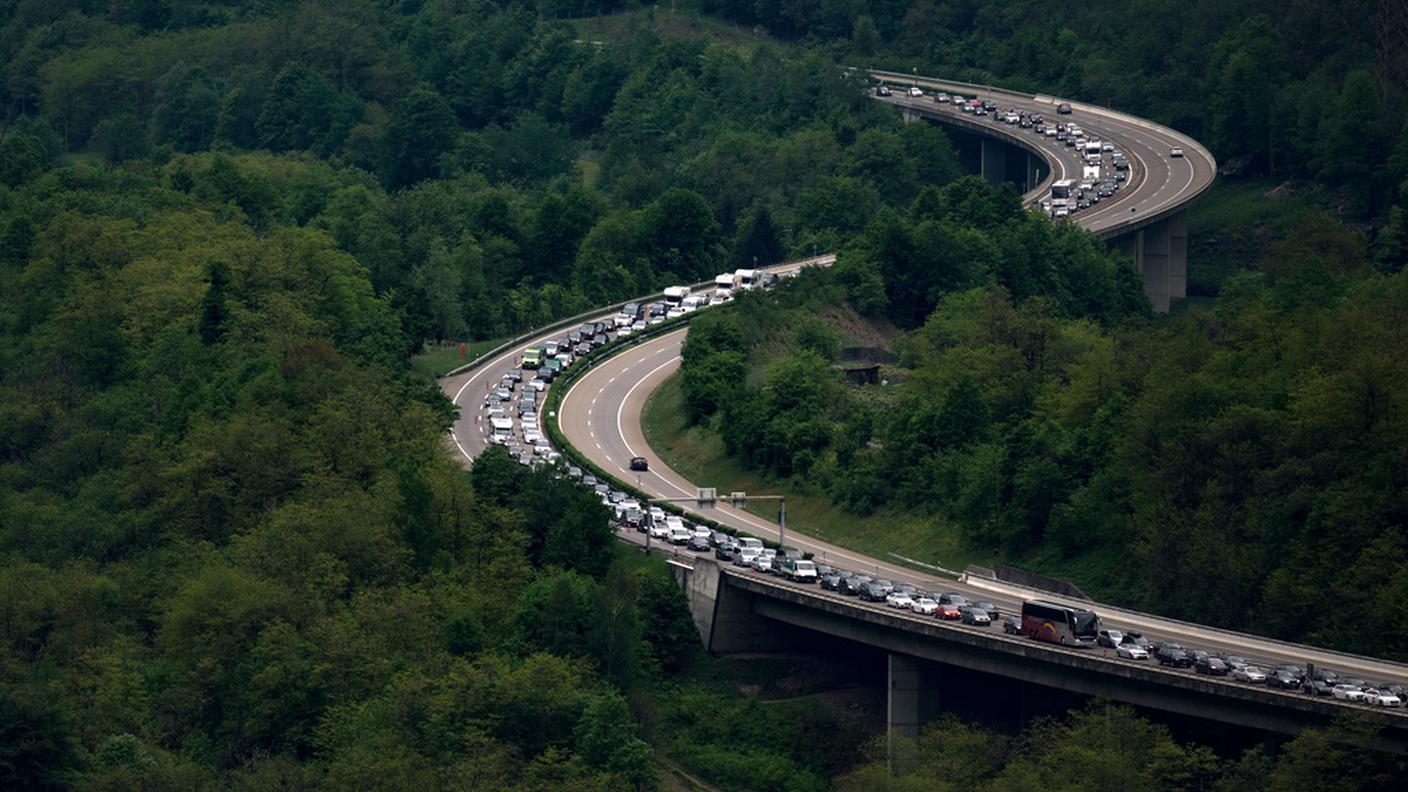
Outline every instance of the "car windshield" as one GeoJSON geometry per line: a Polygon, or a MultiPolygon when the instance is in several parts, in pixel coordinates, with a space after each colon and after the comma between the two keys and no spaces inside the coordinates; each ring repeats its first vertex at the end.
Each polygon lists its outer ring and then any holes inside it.
{"type": "Polygon", "coordinates": [[[814,571],[814,566],[811,562],[805,561],[799,561],[795,563],[795,568],[800,571],[814,571]]]}

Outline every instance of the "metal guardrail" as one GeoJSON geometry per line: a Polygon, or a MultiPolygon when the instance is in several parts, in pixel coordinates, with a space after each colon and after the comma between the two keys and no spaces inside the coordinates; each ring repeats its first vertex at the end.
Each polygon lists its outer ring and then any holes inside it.
{"type": "Polygon", "coordinates": [[[1088,103],[1041,94],[1033,94],[960,81],[956,81],[867,68],[866,72],[871,78],[905,84],[917,84],[925,87],[949,89],[977,94],[984,93],[994,97],[1007,97],[1046,104],[1069,103],[1074,110],[1115,120],[1153,132],[1179,139],[1184,148],[1195,152],[1209,163],[1214,176],[1205,183],[1162,209],[1108,226],[1100,230],[1099,234],[1112,236],[1155,222],[1161,217],[1190,203],[1211,187],[1217,172],[1216,160],[1209,150],[1192,137],[1171,128],[1128,113],[1088,103]]]}

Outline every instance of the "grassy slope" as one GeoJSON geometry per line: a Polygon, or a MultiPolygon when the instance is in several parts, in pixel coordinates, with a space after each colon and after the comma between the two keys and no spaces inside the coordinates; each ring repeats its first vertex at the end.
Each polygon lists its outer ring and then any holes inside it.
{"type": "Polygon", "coordinates": [[[1257,179],[1216,182],[1211,190],[1190,207],[1188,228],[1189,246],[1189,296],[1206,296],[1215,294],[1220,283],[1228,276],[1239,270],[1254,265],[1264,254],[1269,243],[1283,235],[1314,210],[1325,197],[1303,184],[1299,190],[1267,196],[1279,186],[1274,180],[1257,179]]]}
{"type": "Polygon", "coordinates": [[[504,343],[506,338],[468,342],[464,356],[461,357],[458,343],[437,346],[428,344],[420,354],[411,357],[409,362],[412,370],[430,379],[435,379],[504,343]]]}

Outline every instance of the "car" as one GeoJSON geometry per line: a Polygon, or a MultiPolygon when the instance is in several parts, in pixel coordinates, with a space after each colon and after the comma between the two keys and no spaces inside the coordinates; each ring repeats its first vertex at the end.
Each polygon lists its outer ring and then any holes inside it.
{"type": "Polygon", "coordinates": [[[1099,646],[1111,648],[1116,647],[1123,642],[1124,635],[1121,630],[1111,629],[1103,629],[1098,632],[1096,641],[1099,646]]]}
{"type": "Polygon", "coordinates": [[[604,496],[608,494],[609,490],[609,486],[604,483],[598,483],[593,488],[594,493],[600,496],[604,496]]]}
{"type": "Polygon", "coordinates": [[[1011,635],[1017,635],[1022,633],[1021,626],[1021,621],[1019,616],[1013,615],[1005,618],[1002,624],[1004,633],[1011,635]]]}
{"type": "Polygon", "coordinates": [[[1244,664],[1232,669],[1230,675],[1233,680],[1243,682],[1255,684],[1265,684],[1267,681],[1267,674],[1254,665],[1244,664]]]}
{"type": "Polygon", "coordinates": [[[927,597],[919,597],[912,600],[911,610],[914,614],[929,616],[933,615],[937,612],[938,606],[937,602],[931,598],[927,597]]]}
{"type": "Polygon", "coordinates": [[[975,626],[981,626],[985,627],[990,625],[992,621],[986,610],[978,608],[972,605],[968,605],[960,608],[961,619],[963,623],[975,626]]]}
{"type": "Polygon", "coordinates": [[[1273,669],[1268,676],[1267,681],[1268,686],[1276,688],[1293,690],[1301,688],[1301,680],[1295,675],[1279,669],[1273,669]]]}
{"type": "Polygon", "coordinates": [[[1333,685],[1323,680],[1317,679],[1308,680],[1304,685],[1304,689],[1313,696],[1328,697],[1333,695],[1333,685]]]}
{"type": "Polygon", "coordinates": [[[579,479],[579,480],[583,478],[584,474],[580,467],[569,465],[567,468],[567,474],[570,478],[579,479]]]}
{"type": "Polygon", "coordinates": [[[723,561],[732,562],[739,548],[730,541],[716,545],[715,550],[715,558],[723,561]]]}
{"type": "Polygon", "coordinates": [[[1057,105],[1057,114],[1066,115],[1072,114],[1072,106],[1068,103],[1063,102],[1057,105]]]}
{"type": "Polygon", "coordinates": [[[1212,676],[1227,676],[1229,673],[1229,667],[1219,658],[1214,656],[1206,655],[1197,660],[1194,665],[1194,672],[1212,676]]]}
{"type": "Polygon", "coordinates": [[[1171,146],[1169,153],[1170,158],[1182,158],[1184,155],[1184,149],[1180,146],[1171,146]]]}
{"type": "Polygon", "coordinates": [[[956,106],[966,106],[966,100],[963,96],[955,94],[956,95],[951,96],[950,103],[956,106]]]}
{"type": "Polygon", "coordinates": [[[585,474],[581,479],[581,483],[585,486],[590,487],[594,487],[598,482],[597,478],[591,474],[585,474]]]}
{"type": "Polygon", "coordinates": [[[1137,644],[1129,643],[1120,643],[1115,648],[1118,657],[1131,660],[1148,660],[1150,655],[1147,650],[1137,644]]]}
{"type": "Polygon", "coordinates": [[[1000,618],[1000,612],[996,605],[988,601],[977,601],[972,603],[973,607],[981,609],[988,613],[991,620],[996,621],[1000,618]]]}
{"type": "Polygon", "coordinates": [[[941,599],[937,604],[937,617],[944,620],[960,620],[963,616],[960,606],[955,604],[942,602],[941,599]]]}
{"type": "Polygon", "coordinates": [[[943,592],[938,598],[939,604],[951,604],[957,606],[962,606],[968,604],[965,597],[958,592],[943,592]]]}
{"type": "Polygon", "coordinates": [[[1339,675],[1332,670],[1323,668],[1316,668],[1311,679],[1322,681],[1328,683],[1332,686],[1339,681],[1339,675]]]}
{"type": "Polygon", "coordinates": [[[878,86],[875,91],[877,96],[891,96],[891,91],[889,87],[883,84],[878,86]]]}
{"type": "Polygon", "coordinates": [[[1156,645],[1155,658],[1160,665],[1178,668],[1191,668],[1195,661],[1179,644],[1166,642],[1156,645]]]}
{"type": "Polygon", "coordinates": [[[1402,707],[1403,703],[1401,697],[1389,691],[1372,688],[1368,688],[1363,691],[1362,698],[1363,702],[1372,706],[1376,706],[1388,708],[1397,708],[1402,707]]]}
{"type": "Polygon", "coordinates": [[[1280,673],[1292,677],[1295,681],[1294,687],[1300,687],[1303,683],[1305,679],[1305,673],[1303,669],[1293,664],[1282,664],[1273,669],[1273,673],[1280,673]]]}
{"type": "Polygon", "coordinates": [[[1332,689],[1333,697],[1337,700],[1356,702],[1362,701],[1364,697],[1364,693],[1362,689],[1356,685],[1344,684],[1335,684],[1332,689]]]}
{"type": "Polygon", "coordinates": [[[853,575],[843,580],[840,590],[841,593],[848,596],[858,596],[866,585],[872,582],[873,578],[863,575],[853,575]]]}
{"type": "Polygon", "coordinates": [[[883,602],[893,590],[893,586],[889,581],[883,580],[872,580],[864,586],[860,592],[860,597],[866,601],[875,602],[883,602]]]}
{"type": "Polygon", "coordinates": [[[648,470],[648,462],[644,457],[636,456],[631,458],[629,465],[631,470],[636,471],[644,471],[648,470]]]}
{"type": "Polygon", "coordinates": [[[946,104],[950,102],[951,97],[947,93],[943,92],[939,92],[934,95],[934,101],[937,103],[942,103],[946,104]]]}
{"type": "Polygon", "coordinates": [[[908,95],[911,97],[922,97],[924,94],[921,88],[917,86],[911,86],[908,90],[908,95]]]}
{"type": "Polygon", "coordinates": [[[754,571],[762,573],[768,573],[772,572],[773,568],[774,557],[759,553],[752,558],[749,565],[754,571]]]}
{"type": "Polygon", "coordinates": [[[913,609],[914,601],[909,594],[903,591],[896,590],[888,595],[885,600],[886,604],[890,607],[900,609],[913,609]]]}

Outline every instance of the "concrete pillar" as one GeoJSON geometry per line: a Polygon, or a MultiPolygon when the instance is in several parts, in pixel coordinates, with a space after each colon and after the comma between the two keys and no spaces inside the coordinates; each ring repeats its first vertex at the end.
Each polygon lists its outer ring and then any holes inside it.
{"type": "Polygon", "coordinates": [[[1141,232],[1143,238],[1142,247],[1143,274],[1145,291],[1155,311],[1165,313],[1169,311],[1171,293],[1170,286],[1171,244],[1168,220],[1162,220],[1144,228],[1141,232]]]}
{"type": "Polygon", "coordinates": [[[1170,253],[1169,262],[1169,291],[1170,303],[1185,298],[1187,294],[1187,259],[1188,243],[1187,220],[1186,212],[1180,211],[1168,217],[1167,221],[1170,253]]]}
{"type": "Polygon", "coordinates": [[[982,176],[991,184],[998,184],[1006,179],[1006,145],[983,137],[981,144],[981,160],[980,171],[982,176]]]}
{"type": "Polygon", "coordinates": [[[729,586],[718,562],[712,559],[696,557],[692,561],[692,568],[689,572],[677,571],[676,579],[681,582],[694,623],[707,650],[715,654],[780,651],[789,647],[785,627],[752,613],[752,596],[749,592],[729,586]]]}
{"type": "Polygon", "coordinates": [[[903,123],[910,124],[920,120],[920,115],[915,111],[907,107],[901,107],[901,116],[903,123]]]}
{"type": "Polygon", "coordinates": [[[887,660],[887,720],[888,758],[891,772],[899,774],[906,770],[916,750],[915,743],[924,724],[934,719],[938,711],[938,683],[934,665],[906,655],[890,653],[887,660]]]}
{"type": "Polygon", "coordinates": [[[1042,179],[1040,163],[1039,159],[1031,154],[1027,154],[1025,159],[1026,163],[1026,178],[1023,189],[1024,193],[1034,189],[1036,185],[1040,183],[1042,179]]]}

